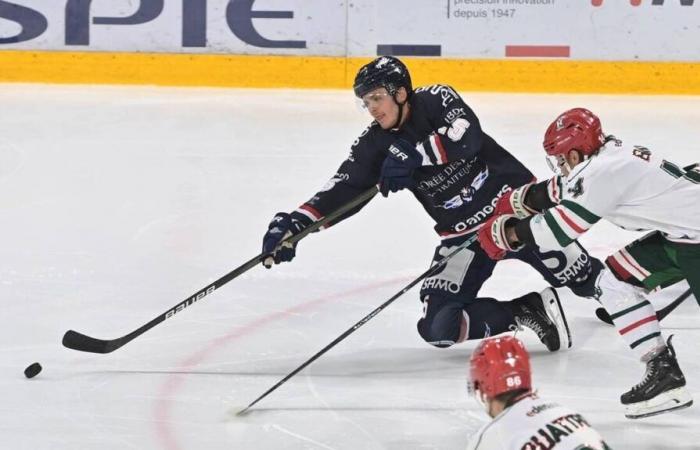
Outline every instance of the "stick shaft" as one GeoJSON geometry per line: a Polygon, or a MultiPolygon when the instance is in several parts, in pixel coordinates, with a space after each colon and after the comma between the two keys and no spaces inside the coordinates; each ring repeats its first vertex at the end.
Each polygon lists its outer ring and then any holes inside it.
{"type": "MultiPolygon", "coordinates": [[[[670,314],[674,310],[685,300],[693,293],[690,288],[683,293],[670,303],[666,306],[656,311],[657,320],[660,321],[670,314]]],[[[609,314],[603,307],[596,308],[596,316],[602,321],[608,324],[613,325],[613,321],[609,314]]]]}
{"type": "Polygon", "coordinates": [[[436,273],[457,253],[472,244],[476,239],[476,234],[465,241],[445,257],[419,276],[390,298],[372,311],[318,352],[291,372],[262,394],[245,408],[237,413],[237,415],[243,414],[253,406],[274,391],[291,378],[350,335],[369,321],[397,299],[421,281],[436,273]]]}
{"type": "MultiPolygon", "coordinates": [[[[176,314],[214,292],[214,291],[262,262],[269,254],[261,253],[222,277],[206,286],[142,326],[124,336],[110,340],[97,339],[69,329],[63,337],[63,346],[80,351],[95,353],[109,353],[121,347],[152,328],[170,318],[176,314]]],[[[295,243],[334,220],[349,212],[353,209],[368,201],[379,191],[373,186],[346,204],[310,225],[297,234],[287,239],[287,243],[295,243]]]]}

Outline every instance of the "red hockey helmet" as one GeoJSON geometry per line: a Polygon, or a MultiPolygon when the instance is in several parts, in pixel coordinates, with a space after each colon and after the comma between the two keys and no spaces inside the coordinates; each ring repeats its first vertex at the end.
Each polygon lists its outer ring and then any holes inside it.
{"type": "Polygon", "coordinates": [[[507,392],[522,389],[531,390],[531,372],[528,352],[522,342],[516,338],[511,336],[482,340],[472,354],[470,360],[470,379],[468,385],[470,393],[479,397],[483,396],[490,399],[507,392]]]}
{"type": "Polygon", "coordinates": [[[551,156],[566,156],[570,150],[575,149],[581,152],[585,157],[589,156],[600,148],[605,143],[605,137],[602,131],[601,123],[599,118],[589,110],[582,108],[575,108],[564,112],[548,127],[545,133],[543,144],[546,153],[551,156]]]}

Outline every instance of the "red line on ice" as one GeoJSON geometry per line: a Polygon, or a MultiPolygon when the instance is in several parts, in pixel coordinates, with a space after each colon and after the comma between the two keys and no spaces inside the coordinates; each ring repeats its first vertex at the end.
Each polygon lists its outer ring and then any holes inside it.
{"type": "Polygon", "coordinates": [[[258,331],[262,326],[288,317],[294,314],[311,310],[331,301],[374,290],[406,280],[406,276],[375,283],[347,291],[318,298],[295,306],[285,310],[266,315],[235,329],[229,333],[212,341],[202,349],[193,353],[182,361],[178,367],[178,373],[171,373],[161,386],[154,409],[155,423],[157,436],[162,442],[164,448],[168,450],[179,450],[183,448],[178,443],[171,425],[170,412],[172,398],[185,381],[184,376],[213,353],[233,341],[258,331]]]}

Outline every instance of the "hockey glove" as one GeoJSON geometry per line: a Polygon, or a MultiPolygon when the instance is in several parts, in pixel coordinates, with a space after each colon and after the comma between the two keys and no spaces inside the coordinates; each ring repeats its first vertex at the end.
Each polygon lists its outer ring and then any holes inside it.
{"type": "Polygon", "coordinates": [[[500,198],[495,206],[494,215],[515,215],[516,217],[521,219],[526,218],[538,213],[539,212],[529,207],[525,203],[525,198],[528,191],[533,184],[534,183],[530,183],[509,191],[500,198]]]}
{"type": "Polygon", "coordinates": [[[273,264],[278,264],[282,262],[289,262],[295,257],[296,243],[293,244],[282,241],[298,233],[306,227],[303,223],[294,219],[287,213],[281,212],[276,214],[270,223],[268,229],[263,238],[262,252],[270,255],[263,259],[263,264],[267,269],[271,268],[273,264]]]}
{"type": "Polygon", "coordinates": [[[506,238],[506,226],[511,219],[516,219],[515,215],[502,215],[491,217],[478,231],[478,239],[481,247],[490,258],[494,260],[499,260],[504,258],[507,252],[515,251],[519,250],[522,246],[509,244],[506,238]]]}
{"type": "Polygon", "coordinates": [[[415,181],[412,176],[414,170],[422,165],[422,157],[413,144],[403,139],[397,139],[389,148],[389,154],[382,165],[379,183],[379,190],[384,197],[388,196],[389,192],[395,192],[407,188],[411,188],[415,185],[415,181]]]}

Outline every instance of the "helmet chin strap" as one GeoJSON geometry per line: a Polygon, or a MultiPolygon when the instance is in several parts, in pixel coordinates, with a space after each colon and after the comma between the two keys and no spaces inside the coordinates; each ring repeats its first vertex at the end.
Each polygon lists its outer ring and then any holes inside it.
{"type": "Polygon", "coordinates": [[[397,120],[395,123],[391,128],[391,129],[395,129],[399,128],[400,125],[403,117],[403,106],[407,103],[408,99],[408,97],[403,103],[399,103],[396,98],[397,93],[395,93],[392,97],[393,100],[398,107],[399,109],[397,120]]]}

